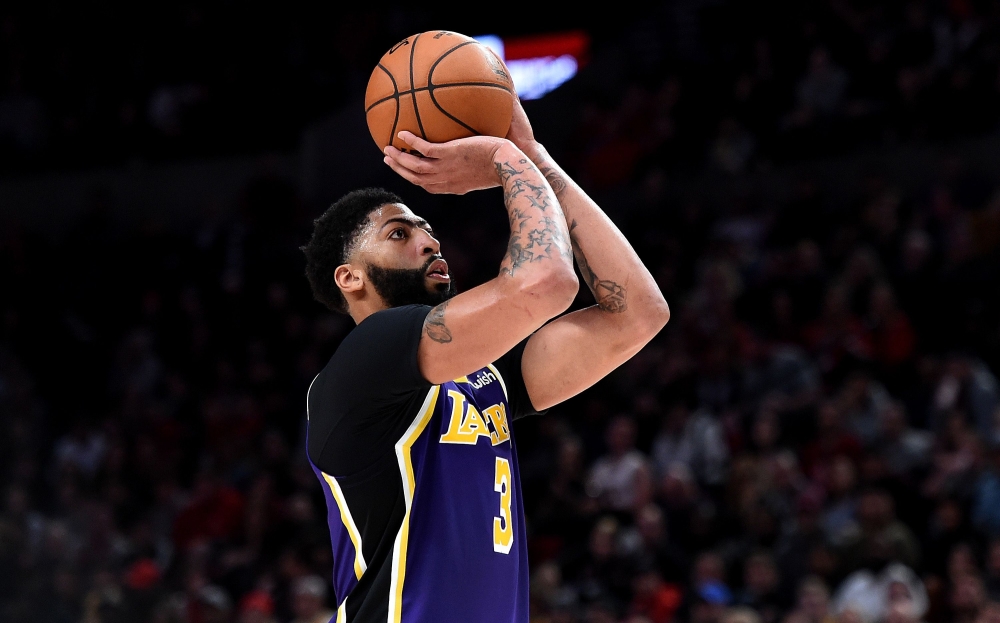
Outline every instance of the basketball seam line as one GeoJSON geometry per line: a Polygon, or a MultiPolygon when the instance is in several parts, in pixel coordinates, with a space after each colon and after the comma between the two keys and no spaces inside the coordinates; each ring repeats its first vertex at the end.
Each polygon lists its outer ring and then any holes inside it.
{"type": "Polygon", "coordinates": [[[391,99],[396,100],[395,118],[390,136],[389,145],[393,141],[400,111],[400,98],[404,95],[411,95],[413,102],[414,112],[422,137],[426,141],[426,136],[419,113],[417,104],[416,93],[422,91],[428,91],[434,106],[443,114],[472,133],[477,135],[481,133],[456,117],[443,108],[437,101],[433,91],[437,89],[464,86],[479,86],[489,88],[497,88],[512,93],[511,89],[495,83],[479,82],[471,82],[451,83],[440,85],[434,85],[432,81],[433,72],[442,60],[456,50],[467,45],[479,42],[475,41],[466,41],[455,46],[440,55],[429,69],[427,78],[428,86],[418,88],[414,86],[413,63],[416,42],[420,35],[416,36],[410,48],[411,52],[409,61],[410,77],[410,89],[400,92],[392,74],[381,63],[377,64],[389,76],[394,88],[393,95],[382,98],[372,103],[365,111],[366,115],[375,107],[391,99]]]}
{"type": "Polygon", "coordinates": [[[444,109],[437,101],[432,90],[429,92],[432,102],[439,111],[475,135],[480,135],[481,133],[456,117],[444,109]]]}
{"type": "MultiPolygon", "coordinates": [[[[395,133],[395,129],[398,123],[400,109],[399,102],[399,95],[398,86],[391,72],[380,63],[376,65],[385,72],[392,82],[394,91],[394,95],[381,101],[386,101],[395,97],[396,103],[394,120],[390,132],[390,136],[387,145],[391,145],[393,137],[395,133]]],[[[367,113],[371,108],[365,111],[367,113]]]]}
{"type": "Polygon", "coordinates": [[[453,87],[469,86],[495,88],[511,93],[510,89],[498,84],[487,82],[461,82],[457,83],[452,83],[436,85],[432,85],[398,92],[375,101],[371,105],[366,108],[365,113],[369,112],[375,107],[390,100],[399,98],[416,92],[431,91],[453,87]]]}
{"type": "MultiPolygon", "coordinates": [[[[411,46],[411,52],[409,61],[410,83],[411,91],[415,88],[413,64],[416,45],[420,35],[418,34],[414,39],[413,43],[411,46]]],[[[416,96],[416,92],[411,92],[412,101],[415,115],[422,139],[426,140],[426,135],[423,127],[418,108],[416,96]]],[[[428,78],[428,85],[430,84],[430,80],[428,78]]]]}
{"type": "MultiPolygon", "coordinates": [[[[460,48],[478,42],[474,41],[467,41],[456,45],[441,54],[430,67],[428,73],[428,85],[432,85],[432,78],[433,72],[441,61],[456,50],[460,48]]],[[[413,86],[411,82],[411,87],[413,86]]]]}
{"type": "Polygon", "coordinates": [[[449,55],[459,48],[478,42],[473,40],[461,43],[453,47],[439,56],[429,69],[427,78],[430,97],[434,106],[446,116],[466,129],[476,135],[480,135],[481,133],[444,109],[437,101],[433,91],[433,73],[438,65],[449,55]]]}

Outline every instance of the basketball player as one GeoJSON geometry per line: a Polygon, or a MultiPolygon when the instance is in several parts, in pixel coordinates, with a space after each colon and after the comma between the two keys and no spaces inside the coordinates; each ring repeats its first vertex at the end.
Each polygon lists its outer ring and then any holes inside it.
{"type": "Polygon", "coordinates": [[[308,393],[308,456],[325,491],[334,562],[333,579],[338,623],[528,622],[528,559],[513,424],[520,417],[544,411],[581,392],[636,354],[668,322],[669,310],[654,281],[625,238],[596,204],[559,168],[536,141],[519,103],[508,138],[475,137],[434,145],[404,131],[399,137],[425,158],[386,148],[385,163],[406,179],[434,193],[461,193],[501,185],[510,225],[509,245],[496,278],[457,295],[432,226],[406,207],[397,196],[378,189],[355,191],[338,200],[318,220],[305,251],[308,277],[316,298],[332,309],[349,314],[357,324],[313,382],[308,393]],[[575,298],[579,285],[573,267],[573,257],[598,304],[560,317],[575,298]]]}

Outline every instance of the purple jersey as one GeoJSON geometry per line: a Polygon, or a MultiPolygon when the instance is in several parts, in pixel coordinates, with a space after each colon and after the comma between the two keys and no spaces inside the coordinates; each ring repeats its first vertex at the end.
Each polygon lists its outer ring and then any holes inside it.
{"type": "Polygon", "coordinates": [[[416,371],[416,348],[428,307],[410,306],[378,312],[361,323],[345,340],[329,364],[314,381],[309,392],[309,460],[325,491],[334,562],[333,584],[338,610],[336,621],[406,623],[461,621],[517,623],[528,621],[528,571],[525,532],[517,460],[511,431],[513,419],[533,412],[519,371],[523,343],[493,364],[464,377],[439,385],[429,385],[416,371]]]}

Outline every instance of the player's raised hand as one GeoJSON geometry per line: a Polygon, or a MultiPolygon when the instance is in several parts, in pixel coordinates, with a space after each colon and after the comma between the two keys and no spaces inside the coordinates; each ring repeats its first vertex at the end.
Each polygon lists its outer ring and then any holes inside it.
{"type": "Polygon", "coordinates": [[[535,155],[538,149],[538,144],[534,136],[532,127],[524,110],[519,99],[515,96],[511,125],[506,137],[533,160],[537,162],[535,155]]]}
{"type": "Polygon", "coordinates": [[[399,138],[422,156],[406,153],[391,146],[386,147],[384,162],[404,179],[434,194],[464,194],[471,191],[495,187],[501,182],[493,159],[501,146],[509,142],[505,139],[485,136],[468,137],[443,143],[431,143],[407,131],[398,133],[399,138]]]}

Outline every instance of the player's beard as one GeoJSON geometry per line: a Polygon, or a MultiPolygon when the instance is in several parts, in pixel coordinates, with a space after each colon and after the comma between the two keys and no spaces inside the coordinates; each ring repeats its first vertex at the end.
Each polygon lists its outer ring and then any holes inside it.
{"type": "Polygon", "coordinates": [[[386,268],[371,264],[366,265],[366,271],[373,287],[389,307],[396,307],[413,304],[435,306],[453,297],[458,292],[453,281],[437,284],[428,290],[427,271],[432,263],[441,256],[432,256],[421,269],[402,269],[386,268]]]}

